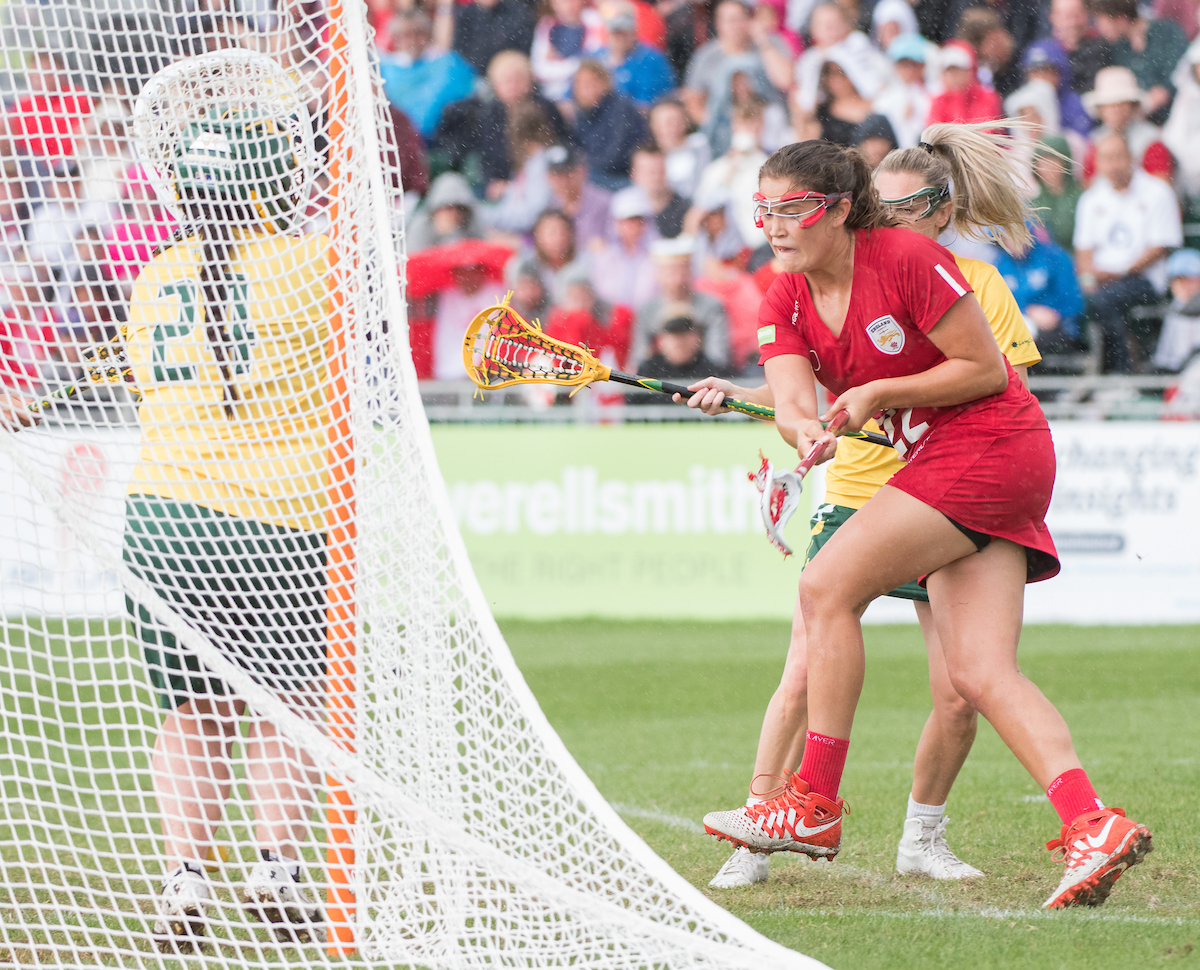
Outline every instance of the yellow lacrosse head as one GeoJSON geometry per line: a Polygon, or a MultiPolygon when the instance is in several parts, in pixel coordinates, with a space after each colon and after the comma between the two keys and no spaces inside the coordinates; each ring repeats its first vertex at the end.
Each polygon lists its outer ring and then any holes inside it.
{"type": "Polygon", "coordinates": [[[489,390],[525,383],[546,383],[578,388],[609,377],[611,370],[585,349],[547,336],[536,323],[530,324],[508,305],[507,296],[502,303],[485,309],[476,316],[468,328],[463,342],[463,362],[468,375],[479,388],[489,390]]]}

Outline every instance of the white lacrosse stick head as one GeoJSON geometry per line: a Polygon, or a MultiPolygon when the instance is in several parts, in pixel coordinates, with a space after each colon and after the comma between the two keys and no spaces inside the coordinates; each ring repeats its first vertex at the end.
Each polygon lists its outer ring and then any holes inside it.
{"type": "Polygon", "coordinates": [[[133,122],[138,156],[160,201],[177,219],[186,220],[180,204],[186,192],[207,192],[211,197],[255,205],[263,222],[285,231],[294,231],[303,219],[315,165],[311,117],[296,82],[278,62],[258,52],[242,49],[227,49],[185,58],[163,68],[144,85],[134,105],[133,122]]]}
{"type": "MultiPolygon", "coordinates": [[[[748,476],[761,493],[760,510],[769,540],[788,557],[793,551],[784,538],[783,532],[786,525],[799,506],[803,480],[827,446],[827,438],[823,435],[813,442],[809,450],[795,470],[778,471],[760,451],[761,466],[759,472],[748,476]]],[[[839,411],[830,424],[829,429],[835,436],[845,427],[850,415],[845,409],[839,411]]]]}
{"type": "Polygon", "coordinates": [[[758,472],[748,477],[760,492],[759,511],[769,540],[786,557],[794,552],[784,536],[784,528],[799,506],[802,492],[803,475],[797,471],[776,469],[770,460],[760,454],[761,464],[758,472]]]}

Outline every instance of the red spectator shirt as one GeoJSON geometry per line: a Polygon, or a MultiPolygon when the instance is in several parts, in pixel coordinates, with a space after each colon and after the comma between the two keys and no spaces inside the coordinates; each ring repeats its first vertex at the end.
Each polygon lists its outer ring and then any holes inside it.
{"type": "Polygon", "coordinates": [[[0,318],[0,383],[3,387],[23,392],[32,392],[41,382],[41,362],[48,359],[50,349],[56,345],[57,331],[50,316],[43,311],[36,314],[42,322],[32,323],[20,319],[11,307],[0,318]]]}
{"type": "Polygon", "coordinates": [[[41,94],[29,95],[19,100],[7,114],[6,119],[9,132],[22,150],[55,161],[74,156],[74,136],[93,108],[91,99],[80,90],[51,95],[41,94]]]}
{"type": "Polygon", "coordinates": [[[632,334],[633,313],[627,306],[611,306],[607,320],[598,318],[593,312],[556,307],[549,312],[545,328],[547,335],[568,343],[585,346],[589,351],[608,366],[618,369],[625,368],[632,334]]]}
{"type": "Polygon", "coordinates": [[[941,123],[975,123],[997,120],[1003,117],[1003,105],[999,95],[994,90],[985,87],[977,81],[972,81],[966,89],[953,91],[947,90],[936,96],[931,103],[927,124],[931,125],[941,123]]]}
{"type": "MultiPolygon", "coordinates": [[[[958,269],[952,254],[935,242],[907,228],[888,228],[856,231],[852,292],[842,332],[835,336],[817,313],[803,274],[782,273],[769,289],[760,308],[758,338],[762,362],[780,355],[799,355],[809,360],[816,378],[835,395],[873,380],[912,375],[925,371],[947,359],[926,335],[957,300],[972,290],[958,269]]],[[[881,423],[902,459],[932,427],[966,408],[967,404],[948,407],[923,407],[884,411],[881,423]]]]}

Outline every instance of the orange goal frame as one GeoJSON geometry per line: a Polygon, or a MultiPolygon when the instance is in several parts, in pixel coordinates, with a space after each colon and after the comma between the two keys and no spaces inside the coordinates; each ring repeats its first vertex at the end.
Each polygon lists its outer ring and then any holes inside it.
{"type": "MultiPolygon", "coordinates": [[[[329,12],[329,66],[331,93],[329,105],[330,183],[330,222],[329,277],[331,281],[326,393],[329,427],[326,506],[326,568],[327,676],[326,699],[327,732],[332,740],[346,751],[355,751],[356,620],[354,602],[356,573],[355,550],[356,537],[353,441],[349,418],[346,302],[339,256],[339,177],[343,161],[353,149],[346,138],[347,84],[347,49],[342,0],[332,0],[329,12]]],[[[351,833],[358,817],[349,793],[339,779],[327,775],[326,821],[327,825],[327,952],[332,956],[350,955],[356,948],[354,929],[357,900],[350,884],[355,857],[351,833]]]]}

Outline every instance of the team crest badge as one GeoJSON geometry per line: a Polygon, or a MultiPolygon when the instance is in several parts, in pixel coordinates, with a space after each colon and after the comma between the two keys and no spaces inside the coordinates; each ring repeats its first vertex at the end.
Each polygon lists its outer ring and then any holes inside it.
{"type": "Polygon", "coordinates": [[[867,335],[879,351],[888,355],[898,355],[902,350],[905,343],[905,337],[904,330],[891,315],[885,315],[866,325],[865,330],[867,335]]]}

